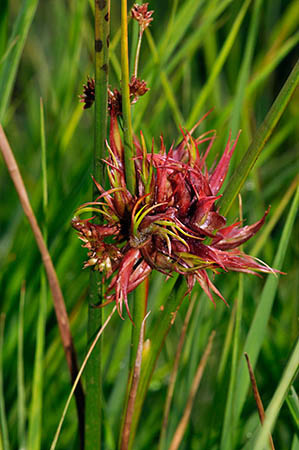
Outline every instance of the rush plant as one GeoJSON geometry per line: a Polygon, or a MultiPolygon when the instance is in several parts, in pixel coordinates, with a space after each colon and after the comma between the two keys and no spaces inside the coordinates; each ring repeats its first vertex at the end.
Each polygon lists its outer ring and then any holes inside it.
{"type": "Polygon", "coordinates": [[[295,260],[298,254],[295,222],[299,198],[296,158],[299,66],[295,50],[298,45],[297,1],[271,2],[260,0],[188,0],[139,4],[107,1],[39,2],[35,0],[1,1],[0,12],[0,147],[6,163],[1,165],[0,252],[1,313],[0,322],[0,450],[24,449],[147,450],[174,450],[179,449],[224,450],[278,448],[298,449],[298,398],[295,381],[298,368],[298,310],[295,260]]]}

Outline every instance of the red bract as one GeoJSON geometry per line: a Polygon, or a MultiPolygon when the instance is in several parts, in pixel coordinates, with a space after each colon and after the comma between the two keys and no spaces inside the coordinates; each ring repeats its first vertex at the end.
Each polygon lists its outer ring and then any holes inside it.
{"type": "Polygon", "coordinates": [[[212,171],[208,172],[205,161],[217,133],[212,129],[194,140],[191,133],[182,132],[183,138],[180,144],[167,152],[161,136],[160,153],[148,152],[141,132],[140,142],[136,137],[134,142],[136,153],[135,161],[137,193],[134,197],[126,187],[124,164],[124,149],[121,139],[115,114],[111,115],[109,157],[106,162],[109,181],[111,188],[107,191],[94,180],[99,191],[99,196],[96,201],[82,205],[72,223],[88,251],[88,259],[84,267],[91,266],[96,270],[103,272],[107,280],[111,277],[107,292],[107,303],[115,300],[121,316],[123,303],[130,317],[127,295],[134,289],[155,269],[170,277],[173,271],[185,276],[189,293],[197,281],[213,302],[212,291],[225,301],[220,293],[208,277],[208,272],[233,271],[255,274],[259,272],[276,272],[265,264],[236,249],[257,232],[263,224],[269,211],[255,224],[242,227],[240,222],[226,226],[226,220],[217,209],[214,202],[222,196],[218,194],[227,173],[229,164],[239,136],[233,141],[229,138],[224,153],[212,171]],[[95,215],[101,216],[101,225],[93,224],[92,219],[82,220],[77,216],[90,210],[95,215]],[[206,145],[203,154],[199,149],[206,145]]]}

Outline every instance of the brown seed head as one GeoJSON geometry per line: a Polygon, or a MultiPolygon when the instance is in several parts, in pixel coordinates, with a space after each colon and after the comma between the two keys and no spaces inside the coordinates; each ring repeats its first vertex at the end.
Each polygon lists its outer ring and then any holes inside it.
{"type": "Polygon", "coordinates": [[[79,95],[80,101],[80,102],[84,103],[83,109],[87,109],[91,107],[95,99],[95,80],[92,78],[88,77],[87,82],[87,83],[83,85],[83,94],[79,95]]]}
{"type": "Polygon", "coordinates": [[[141,4],[143,5],[134,4],[131,10],[132,18],[136,20],[139,24],[142,32],[148,27],[151,22],[152,22],[153,18],[151,17],[154,11],[148,11],[148,3],[141,4]]]}
{"type": "Polygon", "coordinates": [[[137,97],[142,96],[150,89],[146,87],[146,82],[135,77],[135,76],[131,76],[131,81],[129,85],[130,89],[130,95],[134,97],[134,98],[137,97]]]}

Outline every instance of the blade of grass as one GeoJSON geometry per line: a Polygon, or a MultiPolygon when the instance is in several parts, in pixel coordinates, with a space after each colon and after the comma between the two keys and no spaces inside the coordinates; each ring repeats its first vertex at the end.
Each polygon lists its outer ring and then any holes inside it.
{"type": "Polygon", "coordinates": [[[167,100],[173,115],[174,120],[177,126],[184,125],[184,119],[181,112],[179,108],[170,82],[165,72],[161,66],[159,55],[158,51],[151,33],[148,28],[145,32],[149,46],[152,53],[153,59],[157,67],[158,71],[164,91],[167,100]]]}
{"type": "Polygon", "coordinates": [[[182,2],[180,7],[173,21],[172,25],[171,34],[165,34],[163,40],[162,40],[158,49],[160,55],[160,49],[164,50],[161,59],[163,65],[167,65],[168,62],[171,58],[173,53],[178,46],[179,42],[184,41],[184,37],[187,31],[191,24],[195,19],[200,10],[203,6],[207,0],[199,0],[196,2],[190,0],[186,2],[182,2]]]}
{"type": "Polygon", "coordinates": [[[282,199],[275,211],[271,214],[271,218],[264,228],[262,233],[256,241],[254,246],[249,253],[253,256],[257,256],[261,249],[265,244],[271,233],[271,232],[279,220],[283,213],[283,212],[291,199],[298,185],[299,179],[297,175],[294,180],[282,199]]]}
{"type": "MultiPolygon", "coordinates": [[[[288,54],[295,48],[299,41],[299,32],[293,35],[290,39],[286,41],[273,57],[268,65],[264,65],[255,72],[246,89],[245,96],[245,100],[248,100],[268,77],[272,74],[275,69],[288,54]]],[[[230,114],[232,110],[233,106],[233,100],[224,108],[215,128],[220,128],[222,124],[226,121],[230,114]]]]}
{"type": "Polygon", "coordinates": [[[8,14],[8,4],[9,4],[8,0],[2,0],[0,6],[0,62],[4,53],[6,45],[7,35],[8,14]]]}
{"type": "Polygon", "coordinates": [[[215,335],[215,331],[212,331],[207,344],[206,348],[198,366],[189,394],[185,410],[182,418],[177,428],[169,448],[169,450],[177,450],[180,445],[187,427],[188,423],[191,413],[194,400],[207,363],[209,357],[212,349],[213,340],[215,335]]]}
{"type": "MultiPolygon", "coordinates": [[[[95,136],[93,158],[93,174],[95,178],[100,184],[105,185],[105,175],[103,159],[105,155],[106,148],[107,128],[107,97],[109,62],[109,51],[108,47],[109,43],[110,25],[110,1],[104,2],[95,0],[95,111],[94,124],[95,136]]],[[[101,341],[97,343],[86,368],[86,393],[85,416],[85,450],[97,450],[101,449],[102,429],[102,376],[101,372],[102,358],[101,341]]],[[[87,337],[87,346],[90,346],[102,324],[102,310],[93,307],[102,302],[104,291],[104,286],[100,272],[90,271],[87,337]]],[[[97,189],[94,183],[93,188],[93,201],[98,195],[97,189]]]]}
{"type": "Polygon", "coordinates": [[[168,386],[167,394],[164,409],[162,425],[159,441],[159,446],[157,447],[161,450],[164,448],[167,427],[169,414],[175,386],[176,381],[179,368],[179,364],[181,356],[186,334],[189,323],[194,307],[195,303],[197,299],[197,295],[193,295],[192,299],[189,305],[185,318],[177,348],[175,356],[175,359],[168,386]]]}
{"type": "Polygon", "coordinates": [[[24,315],[25,293],[26,290],[24,281],[21,288],[20,297],[19,313],[18,328],[18,368],[17,377],[18,381],[17,385],[18,395],[18,442],[20,450],[25,450],[26,446],[26,433],[25,429],[26,417],[25,392],[24,369],[24,355],[23,357],[24,349],[24,315]]]}
{"type": "MultiPolygon", "coordinates": [[[[216,31],[215,26],[211,25],[210,28],[211,32],[207,33],[203,40],[203,49],[206,69],[206,73],[211,73],[214,63],[217,58],[218,48],[216,31]]],[[[216,78],[214,88],[211,94],[211,105],[213,105],[217,112],[220,108],[221,102],[221,87],[219,78],[216,78]]],[[[207,7],[208,11],[204,12],[203,22],[205,22],[205,17],[209,10],[215,10],[217,7],[218,0],[209,0],[207,7]]]]}
{"type": "Polygon", "coordinates": [[[44,372],[43,367],[44,347],[45,339],[46,313],[47,289],[46,277],[43,269],[41,275],[40,300],[37,324],[36,345],[34,367],[33,373],[32,390],[31,402],[29,414],[28,435],[27,439],[29,448],[33,450],[38,450],[41,448],[42,426],[42,412],[43,380],[43,376],[44,372]]]}
{"type": "MultiPolygon", "coordinates": [[[[180,46],[172,57],[168,60],[167,54],[162,59],[162,66],[168,76],[172,71],[186,59],[186,54],[191,61],[191,59],[199,46],[201,39],[210,28],[212,23],[218,18],[232,1],[233,0],[224,0],[216,9],[209,10],[200,24],[195,32],[188,38],[182,42],[182,46],[180,46]]],[[[147,107],[150,101],[150,96],[145,96],[142,101],[135,105],[137,113],[134,123],[134,128],[138,129],[144,114],[147,111],[147,107]]],[[[143,77],[148,81],[148,85],[151,86],[153,79],[159,82],[155,81],[155,89],[158,89],[160,77],[153,77],[153,70],[151,65],[151,71],[145,70],[143,77]]],[[[178,24],[180,29],[185,26],[186,21],[181,21],[175,22],[177,27],[178,24]]],[[[178,35],[175,31],[171,42],[177,38],[178,35]]],[[[160,53],[160,48],[158,47],[159,55],[160,53]]],[[[173,29],[177,31],[177,28],[173,29]]]]}
{"type": "Polygon", "coordinates": [[[299,60],[297,62],[273,104],[265,119],[257,131],[252,142],[241,161],[234,172],[224,192],[223,197],[219,200],[218,204],[221,208],[221,213],[226,216],[234,200],[240,191],[250,171],[254,165],[259,155],[273,131],[277,123],[284,111],[299,81],[299,60]]]}
{"type": "Polygon", "coordinates": [[[10,445],[7,425],[7,421],[5,409],[5,404],[3,384],[3,354],[4,332],[5,316],[3,312],[0,315],[0,442],[2,441],[3,450],[10,450],[10,445]]]}
{"type": "MultiPolygon", "coordinates": [[[[267,325],[273,304],[278,284],[279,276],[269,275],[265,284],[248,333],[245,342],[243,351],[250,354],[252,367],[254,368],[265,336],[267,325]]],[[[299,187],[297,191],[288,214],[273,265],[277,270],[281,270],[291,234],[297,210],[299,197],[299,187]]],[[[232,426],[235,430],[244,404],[249,383],[246,364],[242,357],[239,365],[237,377],[237,382],[235,392],[235,407],[234,422],[232,426]]]]}
{"type": "Polygon", "coordinates": [[[296,433],[293,436],[292,444],[291,449],[292,450],[299,450],[299,440],[296,433]]]}
{"type": "Polygon", "coordinates": [[[159,316],[156,319],[154,324],[152,324],[148,334],[149,338],[149,348],[145,356],[140,378],[132,422],[131,434],[130,438],[129,449],[131,449],[133,444],[142,408],[149,385],[156,363],[167,335],[170,329],[174,323],[181,304],[185,296],[186,290],[186,286],[175,273],[171,281],[169,279],[170,292],[162,291],[159,296],[158,304],[161,304],[159,316]],[[178,287],[176,289],[176,282],[178,283],[178,287]]]}
{"type": "Polygon", "coordinates": [[[1,94],[0,113],[0,124],[4,120],[15,79],[17,70],[21,56],[28,34],[31,24],[35,15],[38,3],[38,0],[23,0],[20,10],[14,25],[10,39],[10,43],[15,41],[17,38],[16,44],[11,49],[10,53],[4,61],[0,69],[0,90],[1,94]]]}
{"type": "MultiPolygon", "coordinates": [[[[232,448],[233,433],[231,425],[233,413],[234,397],[236,382],[239,351],[239,345],[241,334],[241,324],[243,313],[244,285],[244,276],[241,272],[238,277],[239,281],[236,311],[236,316],[234,334],[233,339],[232,358],[228,391],[226,402],[223,425],[220,446],[220,450],[228,450],[232,448]]],[[[239,213],[240,221],[243,220],[241,195],[239,195],[239,213]]],[[[240,249],[242,252],[242,245],[240,249]]]]}
{"type": "Polygon", "coordinates": [[[116,306],[114,306],[111,312],[106,320],[102,326],[98,331],[91,344],[86,355],[78,373],[66,402],[63,412],[56,431],[54,438],[51,444],[50,450],[55,450],[59,437],[64,420],[71,400],[74,393],[78,385],[83,372],[97,344],[99,339],[107,326],[116,310],[116,306]]]}
{"type": "Polygon", "coordinates": [[[254,2],[253,6],[251,19],[247,37],[246,40],[246,44],[237,82],[236,92],[234,98],[234,102],[233,106],[232,115],[229,128],[231,131],[232,137],[236,135],[240,126],[240,119],[244,101],[245,91],[248,80],[254,50],[256,41],[260,18],[260,12],[262,5],[263,0],[258,0],[254,2]]]}
{"type": "Polygon", "coordinates": [[[285,144],[285,142],[294,131],[297,124],[295,120],[287,123],[283,126],[273,135],[271,139],[265,147],[259,158],[256,163],[255,168],[256,169],[262,166],[265,162],[268,159],[278,150],[285,144]]]}
{"type": "MultiPolygon", "coordinates": [[[[245,357],[247,362],[250,380],[254,396],[256,403],[261,424],[263,424],[265,419],[265,414],[263,405],[258,389],[256,381],[253,370],[251,366],[249,357],[247,353],[245,353],[245,357]]],[[[271,434],[269,434],[268,438],[271,450],[275,450],[274,444],[273,441],[271,434]]]]}
{"type": "Polygon", "coordinates": [[[141,329],[144,318],[146,314],[148,298],[149,280],[145,279],[135,290],[134,295],[133,316],[134,324],[132,324],[131,340],[130,347],[130,357],[128,379],[126,390],[126,394],[123,408],[121,425],[120,429],[119,440],[119,446],[121,446],[121,439],[123,439],[124,428],[126,419],[129,399],[130,392],[133,380],[134,373],[134,369],[136,365],[136,361],[138,348],[140,344],[140,337],[141,329]]]}
{"type": "Polygon", "coordinates": [[[144,340],[145,322],[150,312],[148,312],[142,321],[140,329],[140,333],[137,351],[135,361],[131,385],[129,395],[128,402],[122,435],[120,447],[121,450],[127,450],[128,448],[133,415],[136,398],[137,391],[140,378],[141,367],[142,361],[142,355],[144,340]]]}
{"type": "Polygon", "coordinates": [[[200,115],[205,102],[210,94],[213,88],[215,81],[221,70],[237,37],[240,28],[248,8],[250,4],[251,0],[246,0],[243,4],[234,22],[231,30],[225,41],[225,42],[214,65],[213,69],[198,98],[190,114],[189,118],[187,122],[187,128],[191,128],[198,119],[199,115],[200,115]]]}
{"type": "Polygon", "coordinates": [[[221,356],[219,367],[217,374],[217,380],[218,384],[222,385],[223,375],[224,377],[226,367],[233,338],[234,333],[235,321],[237,302],[234,302],[233,308],[230,317],[229,322],[226,333],[222,351],[221,356]]]}
{"type": "Polygon", "coordinates": [[[244,286],[244,279],[243,274],[239,274],[239,285],[237,301],[235,327],[233,341],[232,358],[230,374],[230,378],[227,398],[226,402],[223,426],[221,437],[220,450],[228,450],[232,448],[233,431],[231,426],[232,420],[234,400],[234,396],[236,383],[237,371],[237,367],[239,352],[239,343],[240,339],[241,323],[243,308],[244,286]]]}
{"type": "Polygon", "coordinates": [[[266,445],[269,433],[271,433],[276,421],[278,415],[286,396],[292,382],[296,375],[298,371],[299,361],[299,338],[292,353],[282,377],[280,382],[270,403],[266,411],[265,416],[265,421],[261,429],[258,434],[253,450],[262,450],[266,445]]]}
{"type": "Polygon", "coordinates": [[[291,386],[290,390],[287,397],[286,398],[286,402],[288,406],[291,415],[294,421],[296,427],[298,431],[299,429],[299,400],[295,389],[294,386],[291,386]]]}
{"type": "MultiPolygon", "coordinates": [[[[47,287],[46,276],[43,268],[41,268],[40,285],[40,301],[38,311],[35,357],[33,375],[31,403],[30,408],[28,430],[28,448],[35,450],[39,450],[41,446],[42,428],[42,416],[43,394],[43,370],[44,352],[46,325],[47,301],[47,287]]],[[[44,117],[44,112],[42,100],[40,98],[41,148],[42,182],[43,202],[43,236],[46,246],[48,235],[47,220],[48,198],[47,170],[46,157],[46,143],[44,117]]]]}
{"type": "MultiPolygon", "coordinates": [[[[62,341],[71,378],[71,380],[75,379],[77,372],[77,362],[76,355],[71,335],[68,317],[63,296],[50,254],[45,243],[40,229],[28,198],[27,192],[17,164],[11,149],[1,125],[0,126],[0,148],[19,197],[24,212],[27,217],[34,235],[37,244],[41,254],[43,263],[46,271],[49,284],[52,294],[55,312],[62,341]]],[[[84,401],[84,396],[82,386],[80,383],[75,394],[78,414],[79,419],[83,409],[84,401]]]]}
{"type": "MultiPolygon", "coordinates": [[[[182,283],[177,291],[174,287],[165,299],[159,298],[159,301],[165,302],[164,309],[160,310],[159,316],[154,326],[152,325],[149,331],[150,346],[148,351],[143,360],[143,365],[140,378],[132,422],[131,433],[129,445],[129,449],[131,449],[133,444],[137,427],[141,412],[142,407],[154,368],[163,344],[167,334],[174,322],[180,305],[183,300],[186,288],[184,284],[182,283]]],[[[170,283],[173,288],[177,279],[179,284],[180,282],[176,273],[170,283]]]]}

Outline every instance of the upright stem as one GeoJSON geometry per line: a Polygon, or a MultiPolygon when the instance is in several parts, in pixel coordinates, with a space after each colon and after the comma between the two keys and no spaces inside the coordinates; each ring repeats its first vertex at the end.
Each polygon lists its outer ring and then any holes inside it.
{"type": "MultiPolygon", "coordinates": [[[[93,174],[98,182],[103,182],[105,177],[104,164],[102,160],[105,156],[106,151],[107,125],[108,78],[109,58],[110,21],[110,0],[105,1],[101,0],[95,0],[95,135],[94,158],[94,172],[93,174]]],[[[98,192],[95,186],[96,194],[94,195],[98,196],[98,192]]]]}
{"type": "Polygon", "coordinates": [[[121,424],[121,428],[119,438],[119,448],[122,448],[122,441],[125,424],[126,419],[130,392],[132,384],[135,364],[136,364],[136,360],[141,331],[142,323],[146,314],[148,297],[149,281],[147,277],[135,290],[134,293],[133,316],[134,323],[132,327],[131,343],[129,369],[128,378],[125,401],[124,402],[123,412],[121,424]]]}
{"type": "Polygon", "coordinates": [[[130,192],[134,195],[136,186],[135,167],[133,157],[134,156],[133,149],[133,136],[131,116],[130,94],[129,85],[129,74],[128,51],[128,40],[127,17],[127,0],[121,0],[121,60],[122,82],[122,109],[123,117],[124,139],[124,146],[125,150],[124,154],[125,164],[125,173],[127,186],[130,192]]]}
{"type": "Polygon", "coordinates": [[[141,46],[143,31],[140,30],[139,33],[137,48],[136,53],[134,69],[134,75],[137,79],[138,67],[139,59],[141,46]]]}
{"type": "MultiPolygon", "coordinates": [[[[107,135],[107,99],[109,56],[108,49],[109,45],[110,15],[110,1],[95,0],[95,121],[94,166],[93,173],[96,179],[100,184],[104,185],[104,165],[102,160],[105,154],[105,143],[107,135]]],[[[101,340],[96,345],[86,367],[86,403],[85,426],[85,450],[101,450],[101,416],[102,402],[101,393],[102,389],[101,384],[101,340]]],[[[101,303],[102,299],[102,292],[101,288],[102,284],[101,275],[97,272],[91,271],[90,276],[89,302],[88,313],[88,341],[87,346],[89,347],[102,324],[102,310],[94,308],[95,304],[101,303]]],[[[98,194],[96,187],[94,185],[93,194],[93,200],[98,194]]]]}

